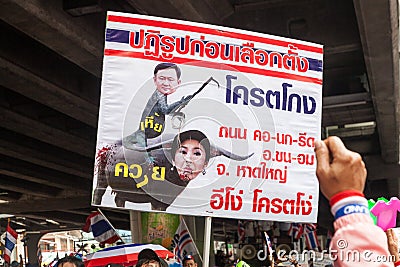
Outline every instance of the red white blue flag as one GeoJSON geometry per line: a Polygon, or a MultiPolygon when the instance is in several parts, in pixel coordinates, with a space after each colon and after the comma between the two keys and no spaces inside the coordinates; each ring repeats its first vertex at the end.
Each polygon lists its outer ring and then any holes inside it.
{"type": "Polygon", "coordinates": [[[303,225],[299,223],[292,223],[288,231],[288,235],[293,237],[295,239],[300,239],[303,234],[304,228],[303,230],[303,225]]]}
{"type": "Polygon", "coordinates": [[[90,214],[86,220],[86,223],[84,227],[83,226],[83,231],[88,232],[92,232],[95,239],[97,241],[102,244],[110,244],[114,243],[120,239],[120,237],[116,231],[104,216],[104,215],[98,211],[91,214],[90,214]]]}
{"type": "Polygon", "coordinates": [[[175,258],[180,262],[181,262],[185,256],[190,255],[195,256],[193,255],[199,254],[196,246],[192,238],[185,222],[183,218],[181,218],[179,227],[178,228],[175,233],[173,242],[175,258]]]}
{"type": "Polygon", "coordinates": [[[302,236],[305,240],[306,246],[309,250],[318,249],[319,245],[316,231],[317,227],[316,224],[306,223],[307,224],[296,223],[292,223],[288,231],[288,235],[293,237],[295,239],[300,239],[302,236]]]}
{"type": "Polygon", "coordinates": [[[6,262],[10,263],[11,254],[16,244],[18,235],[10,226],[8,223],[6,231],[5,246],[5,251],[4,258],[6,262]]]}
{"type": "Polygon", "coordinates": [[[58,259],[54,259],[49,265],[49,267],[56,267],[58,262],[58,259]]]}
{"type": "Polygon", "coordinates": [[[38,243],[37,252],[37,258],[39,265],[40,267],[41,265],[42,260],[43,256],[42,258],[42,253],[41,249],[40,242],[38,243]]]}
{"type": "Polygon", "coordinates": [[[317,235],[316,229],[316,225],[314,224],[304,224],[304,235],[305,239],[306,247],[311,250],[318,249],[319,245],[317,235]]]}
{"type": "Polygon", "coordinates": [[[243,243],[245,240],[245,228],[242,220],[239,220],[238,223],[238,241],[239,243],[243,243]]]}
{"type": "Polygon", "coordinates": [[[272,255],[273,251],[272,245],[269,235],[267,234],[268,233],[264,231],[264,234],[266,242],[269,252],[270,255],[272,255]]]}

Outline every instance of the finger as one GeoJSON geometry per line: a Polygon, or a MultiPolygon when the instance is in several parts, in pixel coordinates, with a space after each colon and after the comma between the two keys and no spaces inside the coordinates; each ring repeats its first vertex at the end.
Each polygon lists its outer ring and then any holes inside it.
{"type": "Polygon", "coordinates": [[[319,140],[318,139],[315,143],[315,150],[317,161],[317,173],[322,170],[328,170],[329,168],[329,152],[328,148],[325,143],[319,140]]]}
{"type": "Polygon", "coordinates": [[[398,242],[398,238],[396,233],[395,232],[393,228],[391,228],[389,229],[391,237],[395,242],[396,244],[398,242]]]}
{"type": "Polygon", "coordinates": [[[386,230],[386,234],[389,239],[392,235],[392,229],[390,228],[386,230]]]}
{"type": "Polygon", "coordinates": [[[348,151],[344,144],[340,138],[336,136],[331,136],[326,139],[326,143],[330,152],[331,152],[333,158],[339,157],[342,155],[347,153],[348,151]]]}
{"type": "Polygon", "coordinates": [[[387,239],[390,240],[394,240],[395,236],[396,237],[392,228],[390,228],[386,231],[387,239]]]}

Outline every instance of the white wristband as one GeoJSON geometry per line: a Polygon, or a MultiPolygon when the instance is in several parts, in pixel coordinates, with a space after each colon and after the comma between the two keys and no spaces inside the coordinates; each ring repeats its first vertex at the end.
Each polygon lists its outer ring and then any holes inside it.
{"type": "Polygon", "coordinates": [[[334,204],[331,208],[331,212],[335,217],[336,212],[341,208],[347,205],[352,204],[356,204],[363,205],[368,207],[368,202],[366,198],[359,196],[352,196],[343,199],[334,204]]]}

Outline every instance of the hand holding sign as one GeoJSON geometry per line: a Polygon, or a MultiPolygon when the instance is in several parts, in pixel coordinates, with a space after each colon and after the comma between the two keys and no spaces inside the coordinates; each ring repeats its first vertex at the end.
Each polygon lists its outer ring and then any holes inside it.
{"type": "Polygon", "coordinates": [[[363,191],[367,174],[364,162],[362,160],[359,154],[351,151],[346,148],[343,143],[338,137],[333,136],[321,141],[315,141],[315,150],[317,158],[317,174],[320,184],[321,191],[328,200],[334,195],[345,190],[353,190],[361,192],[363,191]]]}

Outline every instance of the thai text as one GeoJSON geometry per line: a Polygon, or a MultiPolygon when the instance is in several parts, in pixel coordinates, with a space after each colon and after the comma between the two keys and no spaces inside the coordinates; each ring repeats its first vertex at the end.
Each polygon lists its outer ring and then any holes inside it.
{"type": "MultiPolygon", "coordinates": [[[[142,167],[138,164],[133,164],[129,165],[125,163],[121,162],[115,165],[114,174],[115,177],[120,177],[127,178],[138,179],[143,177],[143,181],[136,183],[136,187],[139,188],[145,186],[148,182],[149,179],[148,174],[146,169],[144,174],[142,167]]],[[[151,168],[151,173],[149,173],[150,178],[154,180],[163,181],[165,180],[165,171],[166,173],[165,167],[155,166],[151,168]]]]}
{"type": "Polygon", "coordinates": [[[281,213],[288,214],[303,215],[307,215],[311,214],[313,208],[311,203],[312,195],[308,195],[306,198],[306,194],[302,192],[297,192],[295,198],[291,199],[285,199],[278,197],[271,198],[266,196],[262,196],[263,190],[259,189],[255,189],[253,193],[253,199],[252,212],[260,212],[277,214],[281,213]]]}
{"type": "Polygon", "coordinates": [[[242,208],[243,202],[242,195],[244,190],[240,189],[236,194],[234,194],[235,188],[231,187],[227,187],[218,189],[214,189],[212,190],[213,194],[211,196],[210,203],[210,207],[213,209],[218,210],[222,209],[227,210],[238,211],[242,208]]]}
{"type": "Polygon", "coordinates": [[[230,62],[246,63],[265,68],[272,68],[304,73],[308,71],[310,63],[307,58],[299,56],[297,47],[289,43],[286,53],[264,50],[266,49],[256,48],[253,42],[245,42],[240,45],[236,44],[221,43],[211,40],[206,40],[205,36],[201,35],[197,38],[189,35],[181,36],[174,36],[162,34],[158,31],[153,30],[137,29],[139,30],[130,32],[129,37],[129,44],[133,49],[144,49],[144,55],[153,58],[167,60],[172,60],[174,56],[187,55],[209,59],[213,61],[218,59],[223,61],[230,62]]]}
{"type": "MultiPolygon", "coordinates": [[[[254,130],[250,138],[251,138],[255,141],[258,141],[266,143],[271,142],[275,142],[281,145],[292,145],[296,144],[300,147],[307,147],[314,148],[315,138],[316,137],[308,136],[306,132],[298,133],[298,137],[291,134],[281,133],[272,133],[266,130],[254,130]]],[[[248,136],[248,129],[244,128],[233,127],[225,126],[219,126],[218,136],[222,138],[239,139],[246,140],[248,136]]]]}
{"type": "Polygon", "coordinates": [[[268,89],[268,90],[256,87],[250,89],[243,85],[233,85],[233,81],[237,80],[237,77],[232,75],[226,75],[226,103],[231,104],[239,104],[239,98],[242,105],[251,105],[257,107],[265,106],[269,108],[285,111],[307,114],[314,114],[316,110],[316,101],[312,96],[302,95],[295,93],[288,94],[288,89],[292,87],[292,84],[286,83],[282,83],[282,91],[277,90],[275,91],[268,89]]]}
{"type": "Polygon", "coordinates": [[[140,122],[140,128],[143,132],[146,129],[152,129],[157,132],[161,133],[163,128],[163,125],[155,122],[155,117],[159,117],[159,114],[157,113],[155,113],[154,116],[148,116],[144,119],[145,120],[140,122]]]}
{"type": "Polygon", "coordinates": [[[287,179],[287,165],[282,168],[271,168],[265,167],[268,165],[264,162],[260,162],[260,166],[253,167],[245,165],[241,165],[237,166],[236,171],[236,176],[241,178],[245,177],[252,178],[256,178],[274,180],[278,181],[280,183],[286,183],[287,179]]]}
{"type": "Polygon", "coordinates": [[[307,136],[307,132],[299,133],[297,138],[294,136],[290,134],[280,133],[272,134],[268,131],[255,130],[253,133],[253,140],[258,141],[266,142],[267,143],[273,141],[274,141],[278,144],[285,145],[292,145],[296,143],[298,146],[303,147],[314,147],[315,139],[315,138],[311,136],[307,136]]]}

